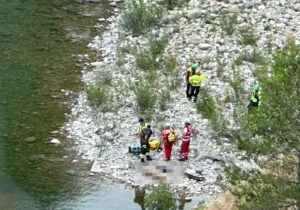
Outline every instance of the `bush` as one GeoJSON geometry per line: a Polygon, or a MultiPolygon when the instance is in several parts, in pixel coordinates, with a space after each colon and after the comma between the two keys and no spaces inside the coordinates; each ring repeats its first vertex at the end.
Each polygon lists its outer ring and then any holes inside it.
{"type": "Polygon", "coordinates": [[[167,187],[165,184],[161,184],[158,186],[153,188],[151,193],[145,196],[145,205],[146,209],[153,210],[175,210],[176,208],[176,201],[172,193],[168,191],[167,187]]]}
{"type": "Polygon", "coordinates": [[[251,52],[247,52],[245,51],[241,54],[239,55],[235,61],[235,64],[240,65],[242,64],[242,61],[246,61],[252,63],[263,65],[265,65],[267,61],[266,60],[261,54],[254,50],[251,54],[251,52]]]}
{"type": "Polygon", "coordinates": [[[216,117],[216,109],[214,100],[209,94],[207,89],[201,89],[199,95],[200,96],[196,105],[197,111],[197,112],[202,114],[204,118],[211,119],[215,119],[216,117]]]}
{"type": "Polygon", "coordinates": [[[162,54],[165,48],[167,43],[167,38],[165,37],[163,37],[159,39],[151,38],[149,39],[150,51],[153,57],[155,58],[159,55],[162,54]]]}
{"type": "Polygon", "coordinates": [[[170,91],[168,90],[162,90],[159,97],[159,106],[160,110],[164,111],[167,110],[167,103],[169,102],[170,98],[170,91]]]}
{"type": "Polygon", "coordinates": [[[156,102],[156,97],[157,99],[154,89],[148,84],[144,84],[137,86],[135,90],[136,100],[137,101],[138,109],[141,113],[146,113],[147,110],[151,110],[154,106],[156,102]]]}
{"type": "Polygon", "coordinates": [[[95,84],[97,85],[93,85],[86,87],[85,91],[87,95],[87,98],[91,106],[99,106],[104,102],[105,98],[106,89],[102,86],[95,84]]]}
{"type": "Polygon", "coordinates": [[[225,31],[228,35],[232,35],[235,30],[235,26],[237,23],[237,15],[235,14],[231,14],[227,11],[225,11],[221,13],[219,17],[220,25],[223,31],[225,31]]]}
{"type": "Polygon", "coordinates": [[[136,64],[140,69],[145,70],[152,70],[158,67],[159,64],[153,56],[150,50],[146,49],[141,49],[135,54],[135,58],[136,64]]]}
{"type": "Polygon", "coordinates": [[[247,27],[245,28],[244,28],[240,31],[241,37],[242,35],[242,40],[240,42],[241,44],[250,45],[255,45],[257,40],[257,39],[252,29],[253,28],[247,27]]]}
{"type": "Polygon", "coordinates": [[[165,58],[164,59],[164,66],[166,70],[170,72],[174,70],[177,66],[177,60],[175,56],[169,56],[165,58]]]}
{"type": "Polygon", "coordinates": [[[162,15],[162,8],[159,7],[153,4],[148,6],[141,0],[130,0],[126,5],[126,9],[124,9],[122,15],[122,21],[121,23],[122,27],[130,31],[135,35],[140,35],[144,34],[147,29],[148,32],[149,28],[150,28],[157,25],[161,19],[162,15]]]}

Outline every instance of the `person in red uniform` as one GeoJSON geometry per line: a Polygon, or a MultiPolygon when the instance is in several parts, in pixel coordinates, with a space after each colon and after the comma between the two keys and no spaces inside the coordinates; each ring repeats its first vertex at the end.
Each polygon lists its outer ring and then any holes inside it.
{"type": "Polygon", "coordinates": [[[168,122],[164,128],[161,133],[162,137],[162,142],[164,143],[165,161],[169,161],[170,159],[173,143],[176,139],[175,133],[173,129],[168,122]]]}
{"type": "Polygon", "coordinates": [[[182,139],[181,150],[181,159],[180,157],[179,161],[184,161],[188,160],[189,146],[192,135],[192,126],[189,119],[185,119],[184,124],[184,128],[181,132],[182,139]]]}

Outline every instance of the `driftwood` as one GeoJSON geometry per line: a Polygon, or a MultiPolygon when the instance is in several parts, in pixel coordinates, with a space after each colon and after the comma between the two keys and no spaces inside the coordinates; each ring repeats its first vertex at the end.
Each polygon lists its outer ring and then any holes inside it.
{"type": "Polygon", "coordinates": [[[202,172],[200,171],[188,170],[184,172],[185,176],[186,176],[190,179],[193,179],[197,181],[203,181],[204,179],[204,178],[201,174],[202,172]]]}

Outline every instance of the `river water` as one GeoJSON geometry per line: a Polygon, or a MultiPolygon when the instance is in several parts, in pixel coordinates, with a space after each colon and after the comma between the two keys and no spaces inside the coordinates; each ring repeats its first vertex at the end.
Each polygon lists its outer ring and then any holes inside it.
{"type": "Polygon", "coordinates": [[[138,205],[133,202],[133,191],[122,186],[110,184],[99,177],[88,175],[90,164],[80,162],[76,163],[72,162],[76,156],[72,143],[66,140],[63,133],[58,132],[66,119],[65,115],[69,110],[68,104],[72,101],[73,95],[62,90],[68,90],[76,93],[81,87],[80,80],[81,68],[76,59],[76,55],[89,53],[86,45],[97,31],[94,27],[98,18],[109,16],[110,9],[107,3],[103,3],[79,0],[0,0],[0,209],[140,209],[138,205]],[[54,146],[46,143],[53,138],[58,138],[64,143],[59,146],[54,146]]]}

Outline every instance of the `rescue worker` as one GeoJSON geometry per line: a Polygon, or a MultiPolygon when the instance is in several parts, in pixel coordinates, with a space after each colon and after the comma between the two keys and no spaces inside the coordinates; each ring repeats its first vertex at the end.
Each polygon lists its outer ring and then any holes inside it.
{"type": "Polygon", "coordinates": [[[205,76],[203,73],[202,75],[200,71],[198,71],[195,73],[196,74],[189,77],[189,81],[191,85],[191,97],[194,97],[194,102],[197,102],[197,97],[200,90],[200,86],[202,81],[205,77],[205,76]]]}
{"type": "Polygon", "coordinates": [[[180,157],[179,161],[184,161],[188,160],[189,147],[191,138],[192,136],[192,127],[191,123],[189,119],[185,119],[184,122],[184,128],[181,132],[182,139],[181,148],[181,159],[180,157]]]}
{"type": "Polygon", "coordinates": [[[149,139],[152,133],[152,132],[149,126],[148,125],[145,129],[144,127],[140,135],[140,139],[141,151],[140,156],[141,162],[145,162],[145,157],[146,159],[146,160],[150,161],[153,159],[150,156],[150,150],[149,139]]]}
{"type": "Polygon", "coordinates": [[[148,127],[148,126],[147,122],[146,124],[143,118],[140,118],[139,121],[138,131],[137,135],[140,137],[141,134],[143,129],[148,127]]]}
{"type": "Polygon", "coordinates": [[[161,133],[162,137],[162,141],[164,144],[165,161],[169,161],[170,159],[173,143],[176,139],[175,133],[173,129],[170,124],[171,123],[166,123],[165,127],[162,131],[161,133]]]}
{"type": "Polygon", "coordinates": [[[261,105],[261,89],[258,83],[257,83],[253,85],[251,91],[251,95],[250,102],[248,106],[248,110],[249,110],[254,107],[257,107],[261,105]]]}
{"type": "Polygon", "coordinates": [[[195,63],[191,65],[189,66],[191,67],[187,68],[185,76],[186,86],[186,96],[189,100],[193,99],[191,97],[191,85],[189,81],[189,78],[193,75],[194,75],[196,70],[198,66],[199,65],[195,63]]]}
{"type": "Polygon", "coordinates": [[[150,137],[152,134],[151,125],[148,125],[143,118],[139,118],[138,134],[137,132],[137,134],[140,140],[140,156],[141,162],[145,162],[145,158],[150,161],[151,160],[152,160],[150,156],[150,148],[149,141],[150,137]]]}

